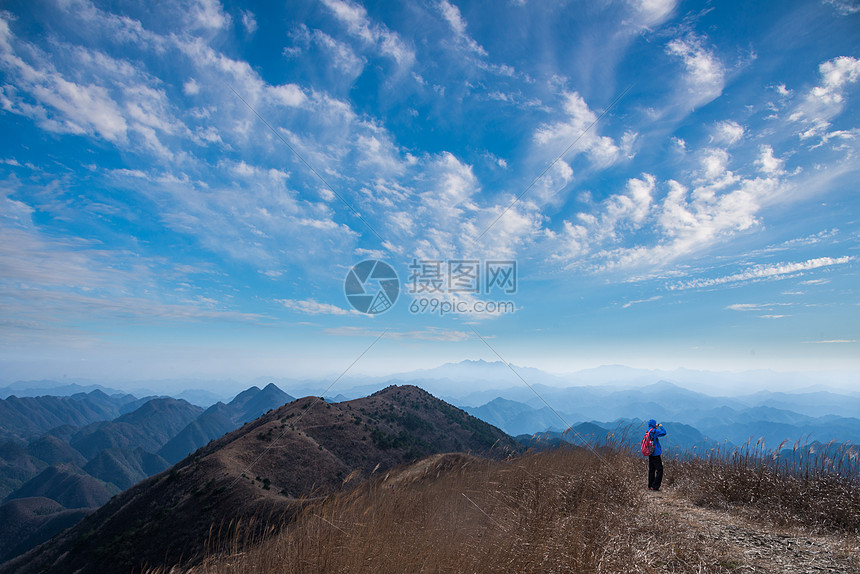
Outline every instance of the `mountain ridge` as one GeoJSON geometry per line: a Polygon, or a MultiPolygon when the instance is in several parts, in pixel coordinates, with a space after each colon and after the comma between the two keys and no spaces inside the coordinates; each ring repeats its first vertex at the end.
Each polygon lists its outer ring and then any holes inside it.
{"type": "Polygon", "coordinates": [[[109,555],[114,565],[124,569],[140,567],[142,563],[187,557],[205,541],[210,526],[217,529],[221,521],[290,515],[301,507],[303,498],[350,487],[363,477],[435,452],[466,450],[503,453],[520,447],[506,434],[415,387],[390,387],[371,396],[333,405],[313,396],[295,400],[207,444],[166,471],[149,478],[118,495],[74,527],[48,543],[0,567],[0,572],[70,571],[95,572],[93,564],[109,555]]]}

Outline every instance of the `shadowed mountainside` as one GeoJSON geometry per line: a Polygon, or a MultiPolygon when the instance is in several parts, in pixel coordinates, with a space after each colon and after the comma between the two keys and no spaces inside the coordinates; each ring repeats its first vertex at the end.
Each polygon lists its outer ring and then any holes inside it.
{"type": "Polygon", "coordinates": [[[122,408],[138,401],[133,395],[122,395],[110,396],[101,391],[97,390],[86,394],[81,393],[67,397],[48,396],[32,397],[23,397],[11,396],[5,399],[0,399],[0,439],[12,438],[25,440],[42,434],[62,425],[84,426],[96,422],[114,419],[127,411],[122,408]]]}
{"type": "Polygon", "coordinates": [[[106,502],[110,497],[119,492],[119,488],[91,476],[81,469],[71,464],[60,464],[49,467],[15,491],[8,495],[7,500],[34,497],[44,497],[55,501],[67,508],[79,508],[96,507],[106,502]]]}
{"type": "Polygon", "coordinates": [[[57,502],[43,497],[32,497],[12,500],[0,505],[0,563],[48,540],[63,529],[71,527],[94,509],[88,508],[67,509],[57,502]]]}
{"type": "MultiPolygon", "coordinates": [[[[21,412],[33,416],[39,424],[15,431],[6,435],[28,436],[31,430],[59,420],[80,421],[80,406],[99,404],[106,408],[87,411],[87,417],[122,413],[112,420],[93,422],[81,427],[66,423],[26,442],[11,436],[0,443],[0,499],[33,496],[45,497],[67,506],[87,506],[89,512],[109,499],[111,495],[169,467],[170,463],[155,453],[166,443],[201,420],[205,423],[209,412],[184,400],[164,397],[137,399],[130,395],[109,397],[99,390],[72,398],[42,397],[20,401],[14,398],[3,403],[8,408],[26,406],[21,412]]],[[[226,408],[228,417],[198,444],[205,444],[269,410],[293,399],[272,384],[261,389],[253,387],[239,394],[226,408]]],[[[14,545],[15,554],[7,547],[4,555],[7,559],[30,549],[33,545],[43,542],[48,532],[55,533],[83,517],[85,512],[68,513],[63,505],[50,511],[57,519],[46,523],[43,516],[11,521],[6,529],[9,539],[21,540],[14,545]],[[27,533],[41,523],[38,536],[32,537],[27,533]],[[20,537],[14,535],[15,524],[22,528],[20,537]]],[[[198,447],[190,444],[179,459],[198,447]]]]}
{"type": "Polygon", "coordinates": [[[213,440],[220,437],[247,422],[252,421],[269,410],[290,402],[295,399],[271,383],[262,389],[254,386],[237,395],[230,403],[219,402],[209,408],[172,438],[158,451],[159,455],[172,464],[177,462],[189,454],[213,440]]]}
{"type": "Polygon", "coordinates": [[[161,457],[138,447],[132,450],[113,448],[103,450],[86,464],[82,469],[90,475],[106,482],[112,483],[123,490],[146,478],[164,470],[171,465],[161,457]]]}
{"type": "Polygon", "coordinates": [[[59,537],[0,567],[0,572],[96,572],[107,559],[117,571],[130,571],[143,565],[199,559],[211,532],[241,520],[244,525],[257,516],[261,523],[290,517],[301,509],[307,497],[351,487],[358,479],[434,453],[463,451],[504,453],[518,448],[517,444],[501,431],[432,396],[417,387],[390,387],[369,397],[331,405],[313,396],[296,400],[208,444],[169,470],[146,480],[109,501],[102,508],[59,537]]]}
{"type": "Polygon", "coordinates": [[[150,400],[134,411],[121,416],[113,420],[94,423],[86,426],[72,436],[70,444],[89,460],[104,449],[117,448],[132,450],[139,447],[149,452],[156,452],[169,440],[188,424],[202,413],[203,409],[185,401],[168,398],[159,398],[150,400]]]}

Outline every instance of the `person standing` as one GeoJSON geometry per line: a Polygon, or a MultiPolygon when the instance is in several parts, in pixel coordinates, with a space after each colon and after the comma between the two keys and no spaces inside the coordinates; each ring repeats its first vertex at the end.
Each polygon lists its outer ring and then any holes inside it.
{"type": "Polygon", "coordinates": [[[662,424],[658,424],[655,419],[650,419],[648,423],[651,440],[654,445],[653,454],[649,455],[648,476],[648,490],[659,491],[662,481],[663,474],[662,453],[662,447],[658,438],[666,435],[667,431],[663,428],[662,424]]]}

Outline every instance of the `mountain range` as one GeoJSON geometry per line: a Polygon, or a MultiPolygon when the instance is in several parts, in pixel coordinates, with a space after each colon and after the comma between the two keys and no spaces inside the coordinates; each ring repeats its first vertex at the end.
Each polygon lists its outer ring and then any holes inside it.
{"type": "Polygon", "coordinates": [[[605,421],[601,425],[609,429],[634,419],[646,420],[652,418],[664,421],[674,421],[693,427],[705,437],[718,443],[742,444],[751,438],[754,443],[761,438],[773,449],[784,441],[794,442],[798,440],[860,443],[860,397],[821,391],[810,393],[761,392],[741,397],[718,397],[692,391],[667,382],[659,382],[639,388],[619,390],[601,387],[577,387],[561,388],[533,385],[540,397],[527,387],[496,391],[509,398],[498,396],[479,406],[461,406],[468,412],[495,425],[513,435],[539,433],[547,431],[562,431],[572,424],[584,421],[605,421]]]}
{"type": "MultiPolygon", "coordinates": [[[[648,417],[662,421],[670,432],[662,442],[669,453],[701,452],[717,444],[725,447],[763,440],[766,448],[774,448],[787,441],[860,443],[860,394],[817,389],[800,392],[764,391],[735,396],[711,396],[665,380],[624,386],[563,386],[562,380],[534,369],[514,368],[531,382],[508,387],[512,373],[506,364],[470,361],[340,388],[336,396],[296,400],[272,382],[240,392],[228,402],[215,401],[205,409],[177,396],[213,397],[205,391],[180,391],[176,397],[148,395],[141,397],[103,387],[83,391],[80,382],[54,388],[71,392],[65,396],[10,396],[0,400],[0,515],[9,519],[0,527],[1,560],[13,558],[108,503],[110,522],[134,533],[134,521],[111,504],[118,499],[142,512],[151,505],[156,522],[168,514],[206,522],[226,508],[240,508],[243,517],[290,513],[309,495],[338,489],[361,477],[427,453],[488,448],[479,435],[509,447],[542,447],[565,441],[588,446],[638,440],[648,417]],[[165,475],[181,487],[168,508],[146,494],[167,486],[165,475]],[[421,386],[457,395],[444,402],[405,382],[421,382],[421,386]],[[229,500],[213,499],[201,504],[207,493],[226,487],[233,476],[229,500]],[[270,455],[287,466],[257,466],[256,455],[269,460],[270,455]],[[380,385],[394,381],[400,385],[380,391],[380,385]],[[316,420],[319,428],[305,425],[316,420]]],[[[583,375],[583,381],[632,374],[623,368],[609,368],[583,375]]],[[[187,540],[161,541],[180,554],[196,544],[200,533],[192,533],[187,540]]],[[[20,391],[35,387],[22,383],[13,386],[20,391]]],[[[93,528],[101,541],[108,532],[93,528]]]]}
{"type": "Polygon", "coordinates": [[[0,500],[0,516],[8,515],[10,519],[0,534],[8,540],[0,557],[8,559],[43,541],[102,505],[113,496],[146,478],[163,471],[198,448],[268,411],[295,400],[272,384],[262,389],[253,386],[239,394],[229,404],[217,403],[206,410],[181,399],[166,397],[137,397],[121,393],[110,395],[99,389],[63,397],[47,396],[0,399],[0,500]]]}
{"type": "Polygon", "coordinates": [[[149,565],[195,560],[208,543],[218,545],[217,533],[244,523],[247,536],[296,512],[308,499],[348,487],[366,477],[437,452],[497,453],[500,457],[519,448],[510,436],[417,388],[393,386],[368,397],[331,405],[317,397],[300,398],[269,412],[197,450],[169,469],[145,480],[108,501],[104,506],[44,545],[0,567],[0,572],[98,572],[107,559],[116,571],[131,571],[149,565]]]}

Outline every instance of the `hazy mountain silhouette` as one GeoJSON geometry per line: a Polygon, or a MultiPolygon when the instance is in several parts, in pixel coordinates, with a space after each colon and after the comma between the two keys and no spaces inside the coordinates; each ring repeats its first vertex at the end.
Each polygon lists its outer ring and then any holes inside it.
{"type": "Polygon", "coordinates": [[[185,401],[168,398],[151,399],[134,411],[123,415],[113,420],[95,423],[85,426],[71,438],[70,444],[89,460],[104,449],[117,448],[132,450],[139,447],[150,452],[156,452],[190,422],[202,413],[203,409],[185,401]]]}
{"type": "Polygon", "coordinates": [[[146,480],[119,495],[71,529],[38,548],[0,567],[0,572],[97,572],[106,559],[116,571],[129,571],[146,563],[154,564],[196,557],[213,528],[253,516],[261,518],[289,516],[302,505],[302,497],[336,491],[356,483],[359,479],[432,453],[466,451],[502,453],[519,446],[501,431],[436,398],[417,387],[390,387],[369,397],[331,405],[313,396],[293,401],[208,444],[167,471],[146,480]]]}
{"type": "MultiPolygon", "coordinates": [[[[510,400],[499,397],[479,407],[468,407],[464,409],[472,415],[498,427],[513,436],[524,434],[529,434],[550,429],[563,429],[566,425],[559,416],[547,407],[536,409],[524,403],[510,400]]],[[[564,419],[572,422],[576,420],[573,416],[559,413],[564,419]]]]}
{"type": "Polygon", "coordinates": [[[0,401],[0,438],[28,439],[45,433],[54,428],[63,425],[83,426],[99,421],[111,420],[123,414],[122,407],[137,400],[133,395],[120,395],[110,396],[99,390],[84,394],[77,394],[67,397],[45,396],[20,398],[14,395],[0,401]]]}
{"type": "Polygon", "coordinates": [[[13,395],[20,397],[29,397],[50,396],[61,397],[79,394],[86,394],[96,390],[103,392],[108,395],[124,395],[128,393],[116,389],[105,387],[99,384],[90,384],[71,383],[48,380],[38,381],[18,381],[5,387],[0,388],[0,398],[4,399],[13,395]]]}
{"type": "MultiPolygon", "coordinates": [[[[573,425],[572,429],[564,432],[550,431],[539,433],[517,435],[516,440],[525,446],[538,449],[555,448],[563,441],[577,445],[618,445],[631,447],[637,451],[638,444],[647,428],[646,422],[638,419],[621,419],[608,423],[586,422],[573,425]]],[[[695,449],[704,450],[723,442],[710,440],[695,428],[678,422],[666,421],[665,426],[671,432],[660,440],[666,455],[673,455],[691,451],[695,449]]]]}
{"type": "MultiPolygon", "coordinates": [[[[803,405],[804,401],[822,400],[825,405],[834,405],[840,396],[843,404],[839,412],[846,412],[845,405],[853,409],[857,398],[831,393],[807,393],[799,395],[784,393],[759,393],[744,397],[716,397],[695,392],[664,381],[634,389],[616,390],[608,388],[582,387],[558,388],[535,385],[535,389],[568,423],[585,420],[611,421],[655,418],[661,420],[679,421],[717,442],[743,443],[752,438],[753,442],[762,437],[772,449],[785,440],[792,442],[798,439],[860,443],[860,419],[850,416],[825,415],[811,416],[803,412],[821,413],[821,408],[811,405],[803,405]]],[[[478,407],[463,407],[470,413],[515,435],[541,433],[551,430],[561,431],[565,425],[531,390],[517,391],[520,401],[498,397],[478,407]]]]}
{"type": "Polygon", "coordinates": [[[233,400],[226,404],[219,402],[212,406],[191,422],[159,450],[158,454],[171,463],[175,463],[204,445],[247,422],[254,420],[267,411],[281,406],[296,399],[281,390],[275,384],[271,383],[262,389],[254,386],[237,395],[233,400]]]}

